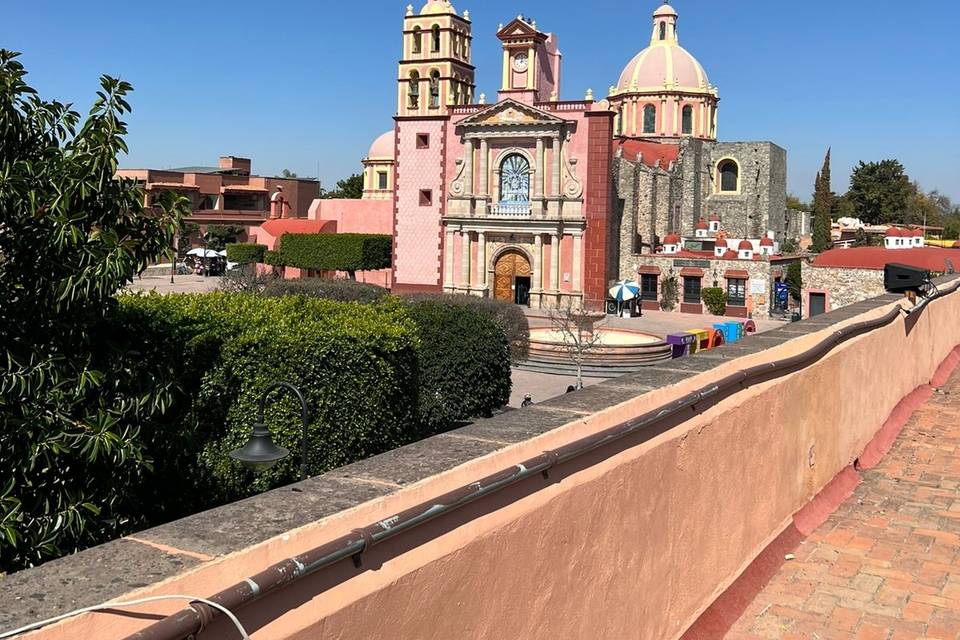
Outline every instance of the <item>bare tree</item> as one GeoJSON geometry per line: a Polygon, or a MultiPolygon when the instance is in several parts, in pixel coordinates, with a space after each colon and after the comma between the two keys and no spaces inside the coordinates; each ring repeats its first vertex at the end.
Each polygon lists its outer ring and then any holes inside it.
{"type": "Polygon", "coordinates": [[[559,345],[566,353],[576,368],[577,378],[577,389],[583,389],[583,363],[586,356],[589,352],[601,346],[603,331],[596,326],[599,316],[574,305],[570,298],[556,307],[550,308],[548,312],[552,328],[560,337],[559,345]]]}

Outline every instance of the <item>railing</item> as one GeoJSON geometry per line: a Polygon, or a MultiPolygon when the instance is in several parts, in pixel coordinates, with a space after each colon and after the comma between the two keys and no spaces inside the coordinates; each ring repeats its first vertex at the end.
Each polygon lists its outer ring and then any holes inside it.
{"type": "MultiPolygon", "coordinates": [[[[280,561],[212,596],[208,599],[233,612],[268,594],[279,590],[309,575],[352,557],[358,567],[362,566],[362,556],[378,544],[530,478],[542,477],[546,481],[554,468],[625,439],[642,435],[648,440],[697,415],[701,415],[712,406],[749,388],[799,372],[824,358],[840,345],[893,323],[906,310],[898,304],[881,316],[845,326],[797,354],[739,370],[632,418],[500,470],[485,477],[452,489],[362,528],[355,529],[317,547],[280,561]]],[[[222,612],[203,602],[193,602],[190,607],[156,622],[151,626],[127,637],[127,640],[174,640],[198,633],[222,612]]],[[[937,298],[952,294],[960,287],[957,283],[939,293],[937,298]]]]}
{"type": "Polygon", "coordinates": [[[502,202],[497,204],[492,204],[490,208],[490,215],[508,217],[525,217],[530,215],[531,211],[531,203],[506,203],[502,202]]]}
{"type": "Polygon", "coordinates": [[[455,106],[451,108],[451,115],[468,115],[480,112],[482,110],[489,105],[474,104],[476,105],[465,105],[455,106]]]}
{"type": "Polygon", "coordinates": [[[593,102],[589,101],[561,101],[555,102],[537,103],[535,106],[539,109],[550,112],[553,111],[585,111],[589,110],[593,102]]]}

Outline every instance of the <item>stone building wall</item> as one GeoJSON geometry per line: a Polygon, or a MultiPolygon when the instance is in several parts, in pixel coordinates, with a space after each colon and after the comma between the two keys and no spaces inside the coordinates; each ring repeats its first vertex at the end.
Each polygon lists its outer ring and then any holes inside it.
{"type": "Polygon", "coordinates": [[[724,229],[737,236],[760,237],[769,230],[774,232],[778,241],[782,242],[787,238],[786,199],[786,150],[770,142],[708,142],[697,140],[684,140],[682,144],[681,157],[678,164],[682,177],[682,231],[684,235],[692,235],[697,221],[714,213],[721,215],[724,229]],[[716,169],[721,160],[731,158],[739,165],[739,193],[718,194],[716,169]]]}
{"type": "MultiPolygon", "coordinates": [[[[660,283],[666,277],[674,276],[678,277],[678,286],[680,298],[674,311],[680,312],[683,295],[683,286],[682,273],[684,269],[701,269],[703,272],[701,288],[717,286],[726,289],[725,274],[731,270],[747,272],[747,296],[748,300],[746,309],[728,309],[728,315],[742,317],[769,317],[772,306],[773,287],[777,276],[785,277],[789,264],[800,259],[783,259],[746,261],[702,258],[702,259],[681,258],[665,255],[633,255],[626,260],[627,266],[621,274],[623,278],[635,279],[639,281],[640,276],[652,267],[660,268],[660,283]],[[763,289],[762,293],[753,289],[754,284],[763,289]]],[[[697,313],[696,309],[686,308],[682,311],[697,313]]],[[[700,312],[707,313],[705,308],[701,308],[700,312]]]]}
{"type": "Polygon", "coordinates": [[[827,267],[818,267],[803,263],[802,274],[805,300],[811,292],[827,294],[827,310],[833,310],[885,294],[883,270],[827,267]]]}

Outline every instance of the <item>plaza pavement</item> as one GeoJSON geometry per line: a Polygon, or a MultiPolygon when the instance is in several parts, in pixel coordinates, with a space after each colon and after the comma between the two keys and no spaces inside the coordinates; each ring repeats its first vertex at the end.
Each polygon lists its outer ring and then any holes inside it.
{"type": "Polygon", "coordinates": [[[749,605],[725,637],[729,640],[859,640],[960,639],[960,368],[943,388],[937,391],[910,419],[891,450],[877,467],[861,473],[862,483],[828,520],[809,536],[749,605]]]}

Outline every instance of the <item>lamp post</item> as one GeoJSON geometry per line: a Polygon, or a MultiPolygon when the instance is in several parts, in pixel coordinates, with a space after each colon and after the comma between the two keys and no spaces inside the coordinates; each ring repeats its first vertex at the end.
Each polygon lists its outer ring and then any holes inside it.
{"type": "Polygon", "coordinates": [[[249,440],[244,446],[231,452],[230,457],[240,462],[245,466],[256,471],[264,471],[270,468],[280,460],[288,456],[290,451],[274,444],[264,417],[266,401],[273,391],[279,389],[288,390],[296,396],[301,405],[302,436],[301,447],[301,463],[300,480],[305,480],[307,476],[308,409],[305,398],[298,388],[288,382],[278,382],[267,387],[260,399],[257,420],[253,426],[249,440]]]}

